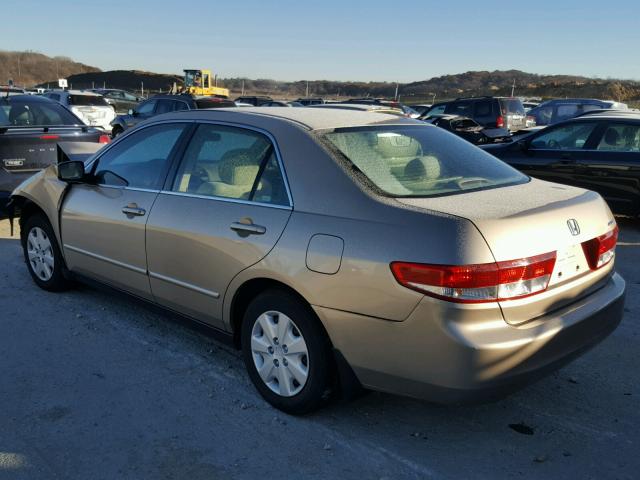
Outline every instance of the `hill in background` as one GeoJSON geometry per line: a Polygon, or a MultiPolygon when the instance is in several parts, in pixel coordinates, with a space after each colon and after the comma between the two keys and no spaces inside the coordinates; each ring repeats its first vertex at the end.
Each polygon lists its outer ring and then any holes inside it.
{"type": "Polygon", "coordinates": [[[76,62],[70,58],[62,56],[51,57],[35,52],[29,51],[21,52],[0,51],[0,84],[5,84],[11,79],[17,85],[32,86],[44,82],[50,82],[57,87],[57,78],[66,78],[75,74],[89,72],[100,72],[100,69],[95,67],[76,62]]]}
{"type": "MultiPolygon", "coordinates": [[[[242,92],[246,94],[269,95],[278,98],[295,98],[307,95],[336,99],[352,97],[394,97],[397,88],[402,101],[409,103],[430,102],[465,96],[493,95],[498,96],[510,96],[513,88],[516,96],[550,98],[574,97],[612,99],[634,104],[640,102],[640,82],[630,80],[600,79],[571,75],[538,75],[515,70],[503,71],[472,71],[459,74],[436,77],[427,80],[397,85],[391,82],[350,82],[325,80],[285,82],[267,79],[220,78],[217,85],[229,88],[235,98],[242,92]]],[[[0,83],[5,83],[10,77],[17,84],[28,86],[38,85],[56,87],[58,78],[66,78],[72,88],[119,88],[140,93],[143,85],[146,93],[166,91],[174,85],[182,85],[182,76],[132,70],[102,71],[98,68],[78,63],[66,57],[51,57],[33,52],[12,52],[0,51],[0,83]]]]}

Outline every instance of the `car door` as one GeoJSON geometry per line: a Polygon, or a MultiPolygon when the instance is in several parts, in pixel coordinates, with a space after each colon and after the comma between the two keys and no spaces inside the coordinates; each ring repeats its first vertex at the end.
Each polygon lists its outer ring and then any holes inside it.
{"type": "Polygon", "coordinates": [[[545,180],[577,186],[582,186],[582,181],[580,177],[581,167],[578,162],[585,154],[588,143],[596,133],[598,122],[574,121],[547,128],[541,132],[525,140],[523,152],[516,163],[509,161],[513,166],[532,176],[545,180]]]}
{"type": "Polygon", "coordinates": [[[238,273],[261,260],[272,249],[284,229],[293,208],[276,146],[270,136],[253,129],[202,122],[197,128],[174,174],[170,175],[151,212],[147,226],[147,259],[152,293],[158,303],[218,327],[222,328],[222,305],[227,286],[238,273]]]}
{"type": "Polygon", "coordinates": [[[91,164],[92,182],[72,185],[61,206],[61,234],[67,267],[72,271],[92,277],[147,299],[152,299],[147,273],[145,242],[145,225],[150,211],[164,181],[172,158],[189,123],[168,123],[146,127],[115,143],[91,164]]]}
{"type": "Polygon", "coordinates": [[[596,191],[602,195],[616,213],[622,213],[632,215],[640,214],[640,123],[632,121],[617,120],[604,123],[601,128],[601,133],[591,147],[587,155],[579,160],[582,167],[584,187],[596,191]]]}

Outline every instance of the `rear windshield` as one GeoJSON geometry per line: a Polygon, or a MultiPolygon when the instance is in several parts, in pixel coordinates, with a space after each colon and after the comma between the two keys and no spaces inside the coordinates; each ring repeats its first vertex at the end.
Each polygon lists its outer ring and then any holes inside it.
{"type": "Polygon", "coordinates": [[[107,106],[109,105],[104,98],[105,97],[94,95],[69,95],[69,105],[80,106],[107,106]]]}
{"type": "Polygon", "coordinates": [[[82,122],[57,102],[17,102],[5,103],[0,101],[0,126],[45,126],[68,125],[75,125],[82,124],[82,122]]]}
{"type": "Polygon", "coordinates": [[[355,171],[360,172],[385,195],[395,197],[425,197],[452,194],[472,190],[478,190],[528,182],[527,177],[491,155],[454,135],[436,127],[416,125],[404,126],[373,126],[338,129],[324,134],[324,138],[344,155],[355,171]]]}
{"type": "Polygon", "coordinates": [[[501,105],[503,110],[503,114],[509,113],[514,114],[525,115],[525,109],[520,99],[501,99],[501,105]]]}

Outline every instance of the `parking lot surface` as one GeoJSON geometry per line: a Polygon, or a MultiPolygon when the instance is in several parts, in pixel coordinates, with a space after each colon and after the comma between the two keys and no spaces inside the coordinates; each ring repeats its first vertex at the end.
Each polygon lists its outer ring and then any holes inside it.
{"type": "Polygon", "coordinates": [[[640,341],[640,222],[620,218],[621,233],[616,266],[628,283],[626,314],[619,328],[600,345],[555,374],[497,403],[467,407],[445,407],[374,392],[349,403],[339,403],[307,417],[290,417],[273,409],[258,396],[246,375],[240,354],[199,330],[125,298],[83,286],[60,295],[38,289],[27,274],[18,240],[8,236],[6,221],[0,223],[0,479],[178,479],[321,478],[361,479],[404,478],[638,478],[640,465],[640,370],[637,366],[640,341]]]}

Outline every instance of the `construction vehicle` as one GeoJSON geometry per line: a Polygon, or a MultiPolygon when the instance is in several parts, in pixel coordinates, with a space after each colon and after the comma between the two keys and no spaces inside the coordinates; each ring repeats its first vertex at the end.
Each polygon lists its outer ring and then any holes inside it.
{"type": "Polygon", "coordinates": [[[210,70],[200,69],[184,69],[184,86],[181,93],[186,93],[197,96],[212,96],[228,98],[229,96],[229,89],[214,86],[213,76],[210,70]]]}

